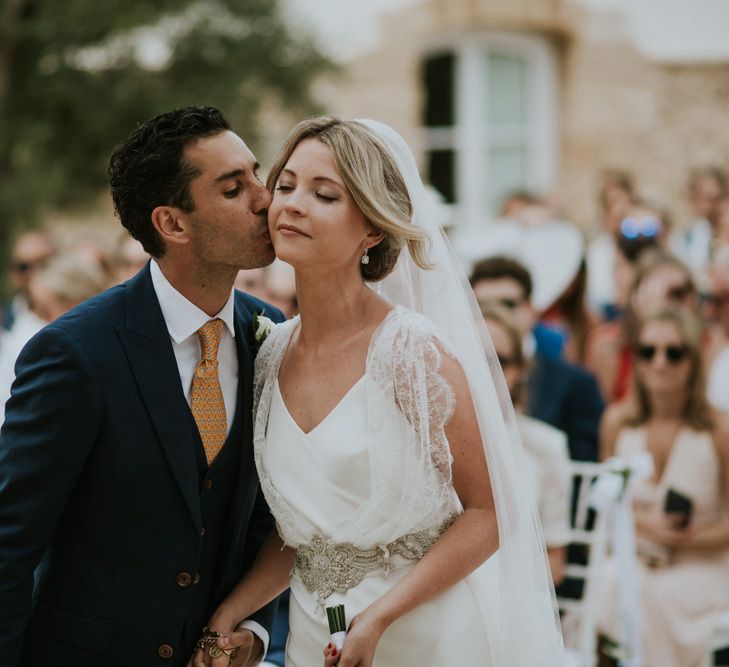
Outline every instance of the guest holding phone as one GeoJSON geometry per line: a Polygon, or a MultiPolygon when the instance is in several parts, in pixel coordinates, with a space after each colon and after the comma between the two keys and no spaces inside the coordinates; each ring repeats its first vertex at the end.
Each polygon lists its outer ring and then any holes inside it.
{"type": "MultiPolygon", "coordinates": [[[[729,420],[725,414],[712,411],[707,401],[701,354],[702,331],[698,319],[686,309],[670,308],[643,317],[637,324],[634,343],[635,369],[630,400],[612,406],[606,411],[601,426],[601,457],[629,457],[647,450],[655,461],[652,480],[631,482],[636,527],[639,593],[643,621],[644,665],[667,667],[702,667],[706,655],[709,638],[720,612],[729,608],[729,420]]],[[[602,633],[611,641],[619,643],[619,615],[616,581],[621,572],[611,571],[606,584],[602,633]]]]}

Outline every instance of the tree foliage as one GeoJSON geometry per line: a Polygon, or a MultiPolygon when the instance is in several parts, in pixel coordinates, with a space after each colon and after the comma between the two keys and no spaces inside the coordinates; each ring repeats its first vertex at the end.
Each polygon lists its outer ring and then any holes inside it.
{"type": "Polygon", "coordinates": [[[139,122],[162,111],[190,104],[210,104],[224,110],[237,130],[255,150],[259,135],[258,120],[263,102],[271,98],[300,115],[316,110],[309,93],[314,78],[332,66],[308,38],[297,36],[282,19],[277,0],[15,0],[0,0],[0,241],[5,241],[12,227],[30,224],[43,209],[57,209],[86,203],[105,187],[106,163],[113,148],[139,122]]]}

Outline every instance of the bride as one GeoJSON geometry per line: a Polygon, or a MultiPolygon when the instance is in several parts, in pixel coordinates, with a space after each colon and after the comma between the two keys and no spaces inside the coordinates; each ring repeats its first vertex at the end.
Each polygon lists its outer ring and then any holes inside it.
{"type": "Polygon", "coordinates": [[[373,121],[347,121],[323,117],[300,122],[293,130],[268,178],[275,197],[269,211],[269,228],[277,256],[295,268],[300,316],[276,327],[258,351],[255,381],[255,458],[263,491],[277,523],[248,574],[211,617],[208,628],[222,634],[213,648],[196,652],[193,665],[228,665],[237,623],[290,586],[290,633],[286,654],[287,667],[333,665],[391,667],[406,665],[484,667],[561,666],[561,642],[541,534],[530,489],[522,489],[519,477],[521,454],[514,435],[512,410],[482,321],[446,241],[433,219],[433,206],[419,178],[412,153],[393,129],[373,121]],[[350,630],[341,653],[330,644],[324,605],[344,603],[350,630]]]}

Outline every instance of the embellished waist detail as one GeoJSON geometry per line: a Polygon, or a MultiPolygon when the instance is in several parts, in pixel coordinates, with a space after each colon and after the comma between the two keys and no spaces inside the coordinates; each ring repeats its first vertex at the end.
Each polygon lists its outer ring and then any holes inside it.
{"type": "Polygon", "coordinates": [[[391,565],[391,557],[396,556],[415,561],[419,560],[425,555],[435,542],[457,519],[458,515],[454,515],[438,528],[426,529],[405,535],[387,544],[377,544],[369,549],[361,549],[350,543],[330,543],[319,533],[315,534],[309,543],[295,547],[294,571],[308,591],[314,594],[317,601],[317,609],[323,610],[324,602],[333,592],[343,593],[356,586],[369,574],[380,571],[388,573],[391,565]]]}

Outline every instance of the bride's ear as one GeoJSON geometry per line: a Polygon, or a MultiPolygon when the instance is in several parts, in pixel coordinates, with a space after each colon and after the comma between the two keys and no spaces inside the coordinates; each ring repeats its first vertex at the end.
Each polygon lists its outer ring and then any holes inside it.
{"type": "Polygon", "coordinates": [[[377,245],[385,238],[385,234],[372,226],[368,224],[365,240],[365,248],[370,249],[377,245]]]}

